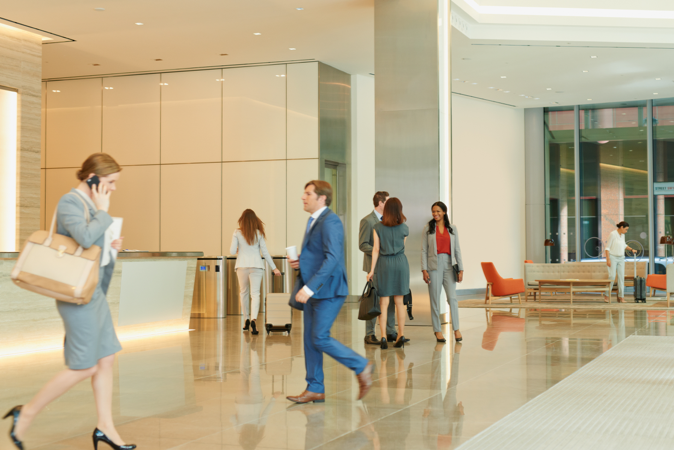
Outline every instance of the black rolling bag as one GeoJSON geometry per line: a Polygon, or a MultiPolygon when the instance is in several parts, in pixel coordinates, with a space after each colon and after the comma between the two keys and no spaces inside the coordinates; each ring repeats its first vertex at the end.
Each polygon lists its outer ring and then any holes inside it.
{"type": "Polygon", "coordinates": [[[636,253],[634,256],[634,298],[636,303],[642,302],[646,304],[646,282],[645,278],[637,276],[637,272],[636,265],[637,262],[636,257],[636,253]]]}

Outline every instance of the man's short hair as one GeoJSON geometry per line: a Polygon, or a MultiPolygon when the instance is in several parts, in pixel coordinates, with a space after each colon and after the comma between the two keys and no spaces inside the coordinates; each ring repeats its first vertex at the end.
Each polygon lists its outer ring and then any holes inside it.
{"type": "Polygon", "coordinates": [[[314,186],[317,196],[326,196],[325,206],[330,206],[332,201],[332,196],[333,192],[330,183],[320,180],[312,180],[305,185],[305,189],[310,185],[314,186]]]}
{"type": "Polygon", "coordinates": [[[379,203],[384,202],[384,204],[389,196],[389,193],[385,191],[379,191],[377,192],[376,192],[373,198],[373,202],[375,208],[379,206],[379,203]]]}
{"type": "Polygon", "coordinates": [[[629,227],[629,224],[627,222],[623,221],[622,221],[617,224],[617,228],[622,228],[629,227]]]}

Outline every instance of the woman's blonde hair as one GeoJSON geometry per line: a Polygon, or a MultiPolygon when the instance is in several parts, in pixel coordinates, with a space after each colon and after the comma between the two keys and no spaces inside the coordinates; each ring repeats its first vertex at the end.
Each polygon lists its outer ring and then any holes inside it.
{"type": "Polygon", "coordinates": [[[264,224],[256,215],[254,211],[250,209],[246,209],[242,214],[238,222],[239,228],[248,245],[253,245],[257,239],[257,232],[259,231],[262,236],[266,238],[264,224]]]}
{"type": "Polygon", "coordinates": [[[81,181],[87,180],[90,174],[92,173],[98,176],[107,176],[121,171],[122,167],[109,155],[105,153],[94,153],[87,158],[82,165],[81,169],[77,171],[76,177],[81,181]]]}

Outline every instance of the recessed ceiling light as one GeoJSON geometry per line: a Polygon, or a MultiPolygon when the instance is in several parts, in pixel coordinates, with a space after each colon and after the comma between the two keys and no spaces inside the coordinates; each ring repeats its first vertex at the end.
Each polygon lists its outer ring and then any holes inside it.
{"type": "Polygon", "coordinates": [[[99,7],[93,9],[96,11],[105,11],[105,8],[99,7]]]}
{"type": "Polygon", "coordinates": [[[216,79],[216,81],[220,82],[225,81],[225,79],[216,79]]]}
{"type": "Polygon", "coordinates": [[[592,59],[596,59],[598,57],[596,56],[591,56],[592,59]]]}
{"type": "Polygon", "coordinates": [[[162,83],[164,82],[160,83],[160,85],[165,86],[169,84],[167,83],[162,83]]]}
{"type": "Polygon", "coordinates": [[[592,101],[592,99],[590,98],[586,99],[589,101],[592,101]]]}
{"type": "Polygon", "coordinates": [[[257,35],[258,35],[258,36],[262,34],[257,32],[252,34],[257,35]]]}
{"type": "Polygon", "coordinates": [[[455,78],[454,81],[460,81],[460,79],[459,78],[455,78]]]}
{"type": "Polygon", "coordinates": [[[541,98],[534,98],[535,100],[539,100],[541,98]]]}
{"type": "Polygon", "coordinates": [[[477,85],[479,83],[474,83],[476,82],[472,83],[473,85],[477,85]]]}
{"type": "Polygon", "coordinates": [[[293,51],[297,49],[295,48],[289,48],[289,50],[293,51]]]}
{"type": "Polygon", "coordinates": [[[303,7],[299,7],[295,9],[299,11],[301,11],[305,9],[303,7]]]}
{"type": "Polygon", "coordinates": [[[105,87],[106,90],[111,90],[115,88],[112,87],[105,87]]]}
{"type": "Polygon", "coordinates": [[[506,93],[510,93],[510,91],[503,91],[506,93]]]}
{"type": "Polygon", "coordinates": [[[653,95],[660,95],[657,93],[653,93],[653,95]]]}
{"type": "Polygon", "coordinates": [[[490,87],[487,89],[494,89],[494,87],[490,87]]]}
{"type": "Polygon", "coordinates": [[[590,71],[586,70],[583,70],[584,73],[588,73],[590,71]]]}
{"type": "Polygon", "coordinates": [[[656,82],[657,81],[661,80],[661,78],[655,78],[656,82]]]}
{"type": "Polygon", "coordinates": [[[141,26],[139,25],[144,25],[144,23],[138,22],[134,24],[141,26]]]}
{"type": "Polygon", "coordinates": [[[508,78],[505,76],[501,76],[502,79],[508,78]]]}
{"type": "Polygon", "coordinates": [[[52,92],[56,93],[60,92],[60,90],[52,90],[52,92]]]}
{"type": "Polygon", "coordinates": [[[546,88],[546,90],[552,90],[552,88],[546,88]]]}

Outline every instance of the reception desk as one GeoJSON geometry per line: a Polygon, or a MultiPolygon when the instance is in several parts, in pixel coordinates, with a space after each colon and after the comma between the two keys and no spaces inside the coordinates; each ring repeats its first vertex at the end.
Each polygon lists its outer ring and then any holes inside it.
{"type": "MultiPolygon", "coordinates": [[[[188,330],[192,303],[197,258],[204,255],[200,252],[163,252],[159,253],[121,252],[117,261],[107,297],[116,331],[121,341],[157,334],[188,330]]],[[[28,352],[61,348],[63,344],[64,334],[63,324],[55,306],[55,300],[18,288],[10,278],[18,253],[0,253],[0,356],[28,352]]]]}

